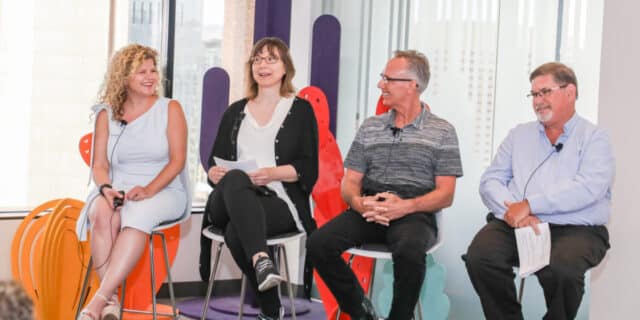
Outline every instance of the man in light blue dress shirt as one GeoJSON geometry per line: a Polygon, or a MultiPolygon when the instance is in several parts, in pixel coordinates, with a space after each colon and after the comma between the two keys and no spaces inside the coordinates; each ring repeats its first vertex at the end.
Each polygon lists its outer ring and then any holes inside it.
{"type": "Polygon", "coordinates": [[[531,227],[537,232],[537,224],[548,221],[551,232],[551,249],[550,264],[536,273],[545,295],[547,310],[544,319],[574,319],[584,292],[584,273],[602,261],[609,246],[606,224],[610,216],[611,187],[614,176],[614,159],[608,136],[603,130],[575,113],[575,102],[578,96],[577,82],[573,70],[560,63],[547,63],[537,68],[530,76],[532,88],[530,94],[537,120],[519,125],[512,129],[499,148],[493,161],[481,178],[480,193],[482,200],[491,212],[487,218],[487,223],[474,238],[465,257],[467,270],[474,287],[479,296],[487,319],[522,319],[521,307],[517,300],[512,266],[518,266],[518,256],[514,228],[531,227]]]}

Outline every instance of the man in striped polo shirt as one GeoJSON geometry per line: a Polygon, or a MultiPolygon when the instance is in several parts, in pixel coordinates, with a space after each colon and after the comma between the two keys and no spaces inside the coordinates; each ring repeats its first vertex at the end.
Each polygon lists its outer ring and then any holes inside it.
{"type": "Polygon", "coordinates": [[[389,319],[399,320],[412,318],[426,271],[426,251],[435,244],[437,237],[437,228],[434,214],[452,204],[455,188],[456,178],[463,175],[456,133],[453,125],[431,113],[420,101],[420,94],[426,89],[430,75],[428,61],[423,54],[412,50],[395,52],[394,58],[389,60],[378,84],[382,94],[384,104],[392,108],[388,113],[366,119],[359,129],[345,161],[346,172],[342,182],[342,196],[350,208],[312,234],[307,243],[309,254],[316,269],[336,298],[342,310],[350,315],[352,319],[377,319],[375,312],[353,273],[340,256],[346,249],[366,243],[386,243],[393,255],[394,275],[394,287],[393,298],[389,319]]]}

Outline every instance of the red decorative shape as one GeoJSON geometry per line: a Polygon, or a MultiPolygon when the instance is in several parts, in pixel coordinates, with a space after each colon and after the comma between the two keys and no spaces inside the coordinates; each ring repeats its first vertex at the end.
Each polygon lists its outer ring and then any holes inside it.
{"type": "Polygon", "coordinates": [[[389,106],[383,104],[383,99],[382,95],[380,95],[376,107],[376,115],[378,115],[384,113],[385,113],[391,109],[389,106]]]}
{"type": "MultiPolygon", "coordinates": [[[[330,119],[327,99],[324,93],[319,87],[309,86],[302,89],[298,95],[311,103],[318,123],[319,149],[319,176],[312,194],[316,206],[314,210],[314,217],[319,227],[347,209],[347,205],[342,199],[340,187],[344,171],[342,157],[335,139],[330,130],[330,119]]],[[[356,257],[353,263],[352,268],[364,289],[368,290],[374,260],[368,258],[356,257]]],[[[334,319],[338,306],[333,296],[320,277],[314,272],[316,283],[327,315],[333,315],[334,319]]],[[[343,314],[340,319],[349,319],[347,315],[343,314]]],[[[346,253],[343,258],[347,259],[346,253]]]]}
{"type": "Polygon", "coordinates": [[[79,151],[82,158],[88,167],[90,164],[91,157],[92,137],[92,133],[88,133],[81,137],[81,138],[79,142],[79,151]]]}

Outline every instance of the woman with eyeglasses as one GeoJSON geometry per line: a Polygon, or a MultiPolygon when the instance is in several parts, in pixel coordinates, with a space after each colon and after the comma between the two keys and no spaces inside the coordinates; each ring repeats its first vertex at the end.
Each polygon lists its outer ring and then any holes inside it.
{"type": "MultiPolygon", "coordinates": [[[[266,239],[276,235],[298,231],[309,233],[316,229],[316,225],[311,215],[309,197],[318,176],[318,136],[316,120],[310,103],[296,96],[292,81],[295,71],[288,47],[281,39],[271,37],[262,39],[255,44],[246,65],[247,96],[229,106],[222,118],[209,160],[208,179],[214,188],[207,201],[203,226],[210,224],[224,231],[225,241],[235,261],[246,276],[251,286],[256,291],[261,313],[257,319],[279,319],[282,313],[277,287],[282,280],[267,249],[266,239]],[[216,163],[216,158],[232,161],[256,161],[258,169],[250,172],[229,169],[216,163]]],[[[311,279],[311,272],[305,272],[305,286],[311,279]]]]}

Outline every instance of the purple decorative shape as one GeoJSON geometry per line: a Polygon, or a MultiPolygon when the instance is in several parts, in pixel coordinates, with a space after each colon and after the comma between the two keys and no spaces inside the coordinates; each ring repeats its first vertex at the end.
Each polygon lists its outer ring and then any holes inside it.
{"type": "Polygon", "coordinates": [[[229,93],[230,83],[229,76],[225,70],[219,67],[215,67],[208,70],[205,74],[203,80],[203,91],[201,117],[200,138],[200,161],[206,173],[209,170],[208,161],[221,118],[229,103],[229,93]]]}
{"type": "Polygon", "coordinates": [[[255,0],[255,6],[254,29],[254,43],[265,37],[277,37],[284,41],[288,46],[290,39],[291,9],[291,0],[255,0]]]}
{"type": "Polygon", "coordinates": [[[315,20],[313,27],[312,52],[310,85],[319,87],[326,95],[329,107],[330,121],[330,130],[335,137],[336,133],[337,101],[338,95],[339,73],[340,53],[341,27],[339,22],[333,15],[322,15],[315,20]]]}

